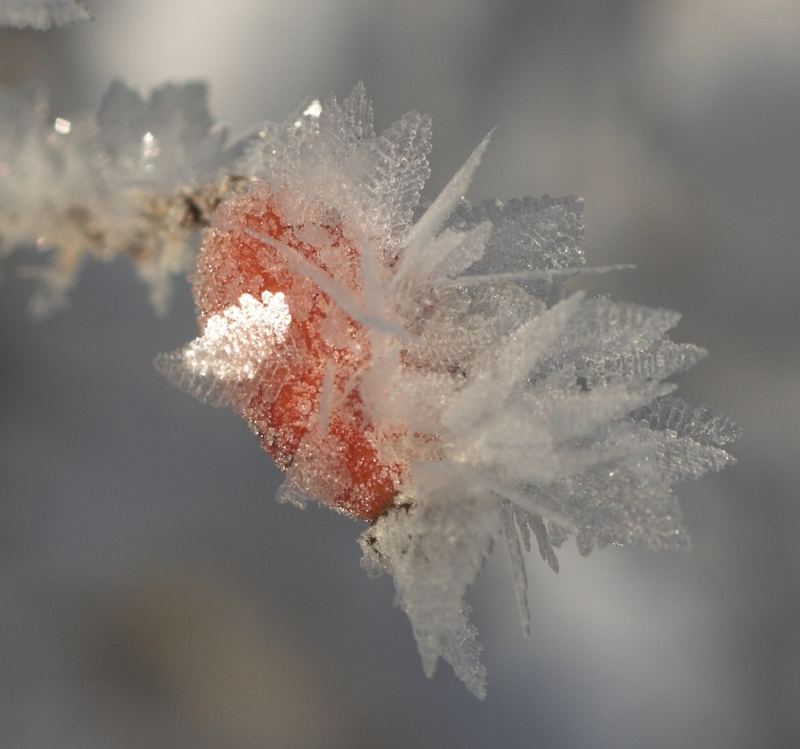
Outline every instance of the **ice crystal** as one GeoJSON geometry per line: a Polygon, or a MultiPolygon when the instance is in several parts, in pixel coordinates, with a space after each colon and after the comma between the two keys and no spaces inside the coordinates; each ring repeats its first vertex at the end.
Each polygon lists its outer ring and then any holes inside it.
{"type": "Polygon", "coordinates": [[[28,245],[50,253],[49,261],[28,271],[43,282],[32,299],[33,311],[42,314],[59,306],[76,279],[80,266],[87,257],[107,259],[123,256],[134,259],[139,273],[150,286],[154,306],[165,309],[172,275],[186,273],[193,261],[196,230],[204,224],[232,180],[221,169],[227,158],[224,130],[215,127],[207,109],[204,84],[165,85],[154,90],[146,99],[119,81],[109,87],[97,115],[73,117],[50,111],[45,97],[36,89],[22,93],[0,90],[0,254],[28,245]]]}
{"type": "Polygon", "coordinates": [[[0,26],[7,26],[19,28],[27,27],[40,30],[45,30],[55,26],[60,26],[76,22],[90,20],[91,16],[83,3],[76,0],[0,0],[0,26]]]}
{"type": "Polygon", "coordinates": [[[379,135],[373,129],[371,102],[360,85],[343,101],[311,102],[282,124],[266,124],[237,170],[253,181],[223,202],[205,236],[193,282],[202,337],[159,361],[162,370],[182,387],[211,402],[232,404],[287,475],[279,497],[302,506],[309,497],[371,522],[360,538],[366,571],[393,576],[399,605],[410,619],[426,673],[443,657],[476,696],[485,694],[485,673],[465,596],[497,537],[505,538],[524,628],[529,620],[524,558],[533,538],[543,558],[557,572],[556,548],[573,535],[582,553],[610,544],[638,544],[650,549],[678,549],[688,542],[673,484],[729,465],[733,459],[720,447],[738,434],[735,425],[704,407],[694,409],[670,394],[675,387],[663,380],[694,365],[706,352],[665,337],[678,320],[676,313],[565,291],[567,277],[609,269],[585,267],[582,250],[582,203],[577,197],[492,201],[473,206],[464,197],[489,142],[484,140],[427,210],[420,210],[420,193],[429,173],[430,121],[413,111],[379,135]],[[269,302],[281,293],[289,315],[279,336],[272,322],[239,324],[245,309],[269,302]],[[228,320],[210,345],[209,327],[228,320]]]}

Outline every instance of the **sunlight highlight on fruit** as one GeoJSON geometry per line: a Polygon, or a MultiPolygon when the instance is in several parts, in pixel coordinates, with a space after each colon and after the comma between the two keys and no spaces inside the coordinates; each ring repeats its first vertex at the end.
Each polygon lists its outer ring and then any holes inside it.
{"type": "Polygon", "coordinates": [[[205,236],[193,285],[201,329],[211,318],[238,304],[244,294],[258,299],[265,292],[284,295],[292,317],[284,342],[277,343],[271,362],[255,379],[253,395],[241,413],[277,464],[284,472],[292,466],[304,438],[313,437],[327,441],[325,455],[338,455],[340,465],[322,466],[316,481],[315,498],[358,518],[373,520],[389,507],[402,474],[401,466],[383,463],[374,444],[375,426],[366,415],[357,387],[357,374],[370,355],[369,339],[363,326],[338,311],[318,285],[292,268],[288,259],[253,235],[266,236],[291,248],[319,270],[341,280],[353,289],[360,289],[358,253],[342,224],[332,215],[328,224],[289,224],[280,211],[281,198],[257,187],[226,202],[205,236]]]}

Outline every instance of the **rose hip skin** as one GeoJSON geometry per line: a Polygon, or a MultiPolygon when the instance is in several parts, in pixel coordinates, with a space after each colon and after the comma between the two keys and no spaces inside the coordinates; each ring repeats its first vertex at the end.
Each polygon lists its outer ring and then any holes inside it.
{"type": "Polygon", "coordinates": [[[321,391],[327,363],[336,363],[337,378],[348,379],[364,362],[370,351],[362,326],[346,317],[349,337],[359,345],[339,348],[324,339],[322,328],[332,304],[326,295],[305,278],[291,271],[284,257],[273,248],[244,232],[248,229],[288,245],[324,271],[331,272],[331,249],[335,250],[336,274],[358,289],[358,255],[339,224],[314,227],[324,232],[326,251],[299,240],[278,211],[274,197],[263,187],[253,186],[249,192],[235,196],[219,207],[213,226],[206,230],[193,283],[199,325],[238,301],[245,292],[259,298],[262,291],[283,292],[293,316],[288,336],[299,355],[287,358],[279,390],[266,374],[257,385],[255,394],[241,413],[282,471],[289,469],[305,437],[324,444],[319,461],[319,472],[324,473],[326,460],[336,460],[337,482],[318,482],[314,497],[346,514],[366,520],[376,520],[392,502],[401,473],[400,466],[383,464],[371,439],[375,428],[365,413],[356,387],[330,410],[326,432],[314,416],[319,412],[321,391]],[[313,428],[320,434],[308,434],[313,428]]]}

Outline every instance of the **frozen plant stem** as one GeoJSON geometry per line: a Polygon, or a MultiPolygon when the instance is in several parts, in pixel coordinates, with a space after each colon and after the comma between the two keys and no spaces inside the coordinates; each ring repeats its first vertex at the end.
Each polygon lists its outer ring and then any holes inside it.
{"type": "Polygon", "coordinates": [[[121,256],[132,260],[140,276],[149,285],[154,306],[161,314],[167,310],[173,276],[186,274],[193,265],[199,229],[206,225],[219,202],[245,178],[229,169],[240,144],[226,145],[227,131],[214,125],[206,106],[207,92],[203,84],[164,85],[145,98],[117,80],[109,88],[96,115],[69,118],[50,111],[42,92],[34,89],[20,93],[0,90],[0,258],[19,247],[34,246],[49,259],[25,271],[40,281],[31,302],[32,311],[42,316],[62,306],[87,258],[110,260],[121,256]]]}

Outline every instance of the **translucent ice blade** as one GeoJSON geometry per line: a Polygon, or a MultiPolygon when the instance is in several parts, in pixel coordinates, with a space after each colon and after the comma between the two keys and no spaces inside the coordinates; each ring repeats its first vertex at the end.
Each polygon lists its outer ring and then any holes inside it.
{"type": "Polygon", "coordinates": [[[412,222],[413,213],[430,172],[427,158],[431,147],[431,122],[429,116],[412,111],[406,114],[373,141],[366,144],[369,165],[365,177],[365,186],[371,197],[371,213],[374,219],[376,227],[380,227],[389,245],[395,247],[402,243],[412,222]]]}
{"type": "Polygon", "coordinates": [[[215,407],[231,407],[237,410],[244,408],[252,399],[258,390],[258,380],[250,380],[239,382],[224,381],[210,375],[202,375],[186,366],[183,348],[173,352],[160,354],[156,358],[154,364],[157,371],[176,387],[203,402],[215,407]]]}
{"type": "Polygon", "coordinates": [[[403,267],[409,265],[413,267],[424,253],[428,245],[434,238],[458,202],[467,191],[491,138],[491,131],[478,146],[419,220],[409,232],[405,248],[396,272],[404,274],[409,271],[403,267]]]}
{"type": "Polygon", "coordinates": [[[519,508],[514,508],[514,514],[517,522],[523,533],[523,539],[528,539],[528,550],[530,541],[530,531],[532,531],[536,538],[539,551],[542,559],[546,561],[556,575],[559,571],[559,563],[553,547],[550,541],[548,530],[542,517],[524,511],[519,508]]]}
{"type": "Polygon", "coordinates": [[[374,134],[372,101],[368,98],[363,82],[358,82],[340,104],[335,97],[331,97],[320,110],[319,121],[321,131],[333,142],[337,143],[341,152],[347,154],[352,153],[362,142],[373,140],[374,134]]]}
{"type": "Polygon", "coordinates": [[[606,266],[581,267],[543,270],[539,271],[527,271],[461,276],[447,280],[443,280],[440,285],[444,286],[465,287],[486,284],[543,280],[555,280],[577,275],[599,275],[614,271],[635,269],[635,266],[628,264],[617,264],[606,266]]]}
{"type": "Polygon", "coordinates": [[[492,228],[491,223],[487,221],[465,231],[446,229],[427,246],[424,253],[419,254],[415,264],[408,263],[402,264],[390,281],[390,290],[398,287],[405,279],[410,277],[423,280],[430,279],[431,283],[436,279],[443,279],[435,282],[439,285],[447,285],[445,279],[462,273],[482,257],[486,243],[492,228]]]}
{"type": "Polygon", "coordinates": [[[550,388],[543,388],[541,393],[535,390],[523,402],[544,426],[553,434],[557,434],[562,442],[586,436],[603,425],[620,418],[657,398],[665,395],[674,389],[675,385],[656,382],[645,382],[637,385],[620,384],[599,386],[588,392],[575,392],[567,394],[555,392],[550,388]]]}
{"type": "MultiPolygon", "coordinates": [[[[461,235],[461,241],[454,247],[447,252],[442,252],[432,259],[432,265],[434,276],[453,277],[465,271],[472,265],[481,259],[484,253],[486,245],[492,229],[491,223],[487,221],[481,223],[461,235]]],[[[449,232],[445,230],[440,237],[449,232]]]]}
{"type": "Polygon", "coordinates": [[[515,595],[517,602],[524,634],[530,637],[530,613],[527,592],[527,579],[523,554],[520,539],[515,526],[514,515],[514,509],[510,502],[505,501],[500,504],[504,532],[509,558],[515,595]]]}
{"type": "Polygon", "coordinates": [[[509,502],[527,513],[539,516],[568,532],[574,532],[576,528],[575,520],[551,507],[555,503],[554,499],[539,491],[526,491],[520,488],[499,482],[492,483],[487,480],[483,484],[487,490],[509,502]],[[549,499],[549,504],[544,503],[549,499]]]}
{"type": "Polygon", "coordinates": [[[376,264],[375,249],[364,231],[360,230],[358,234],[358,242],[357,246],[359,257],[364,299],[366,306],[370,313],[377,313],[380,306],[381,289],[376,264]]]}
{"type": "Polygon", "coordinates": [[[392,575],[397,593],[397,602],[410,619],[426,675],[432,676],[439,658],[445,658],[469,689],[480,698],[485,696],[486,672],[480,661],[480,646],[475,628],[468,620],[469,608],[462,598],[482,567],[491,547],[492,538],[501,530],[497,503],[473,495],[466,486],[450,486],[452,493],[428,498],[415,505],[411,511],[398,507],[380,519],[362,534],[360,541],[364,557],[363,564],[371,574],[386,572],[392,575]]]}
{"type": "Polygon", "coordinates": [[[442,649],[442,656],[451,666],[455,674],[475,697],[481,700],[485,699],[487,692],[487,670],[480,660],[483,648],[478,638],[478,630],[470,621],[471,607],[466,603],[462,603],[460,615],[454,622],[451,632],[451,636],[444,641],[442,649]]]}
{"type": "Polygon", "coordinates": [[[632,416],[646,421],[652,429],[662,431],[671,430],[679,437],[688,437],[702,445],[709,444],[720,447],[739,438],[742,432],[741,428],[724,414],[718,414],[709,405],[701,405],[694,408],[680,397],[668,396],[654,401],[648,406],[641,409],[632,416]]]}
{"type": "Polygon", "coordinates": [[[584,233],[583,220],[583,200],[573,196],[554,198],[547,196],[540,198],[529,197],[504,201],[490,199],[473,206],[468,201],[460,201],[446,223],[446,228],[464,231],[488,220],[493,228],[484,255],[476,270],[482,274],[567,268],[584,265],[585,259],[581,248],[584,233]]]}
{"type": "Polygon", "coordinates": [[[472,427],[487,413],[501,410],[512,389],[529,374],[534,365],[564,328],[569,320],[577,311],[583,299],[583,294],[579,292],[529,321],[501,341],[490,351],[486,352],[485,362],[471,382],[454,397],[443,419],[444,424],[456,434],[472,427]]]}
{"type": "Polygon", "coordinates": [[[410,334],[400,325],[392,321],[380,317],[364,307],[357,295],[349,288],[315,265],[310,262],[292,247],[265,234],[246,229],[245,234],[274,249],[286,259],[292,269],[314,282],[344,312],[354,320],[370,328],[401,338],[409,338],[410,334]]]}

